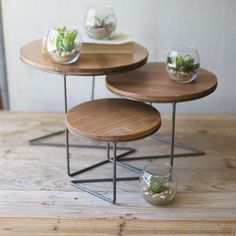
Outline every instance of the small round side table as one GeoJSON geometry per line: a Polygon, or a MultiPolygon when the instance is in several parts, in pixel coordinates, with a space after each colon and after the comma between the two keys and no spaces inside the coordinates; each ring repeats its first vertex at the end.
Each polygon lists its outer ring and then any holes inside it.
{"type": "MultiPolygon", "coordinates": [[[[121,177],[117,178],[116,173],[116,165],[120,166],[136,173],[141,174],[142,170],[134,166],[129,165],[119,161],[119,158],[117,158],[116,149],[117,144],[121,142],[129,142],[142,139],[155,133],[161,127],[161,120],[160,113],[152,106],[137,101],[133,101],[126,99],[109,98],[107,99],[100,99],[87,102],[77,105],[68,112],[66,116],[66,125],[69,131],[75,135],[94,140],[107,143],[107,158],[100,163],[113,163],[113,168],[112,173],[113,178],[102,178],[73,180],[72,185],[84,191],[109,202],[114,203],[116,202],[116,181],[128,181],[137,180],[141,177],[121,177]],[[113,182],[113,198],[109,198],[96,191],[94,191],[84,185],[84,183],[93,183],[96,182],[113,182]],[[114,155],[110,156],[110,144],[112,144],[113,154],[114,155]]],[[[67,151],[67,155],[69,155],[69,142],[66,143],[67,151]]]]}
{"type": "MultiPolygon", "coordinates": [[[[67,65],[58,64],[53,62],[47,53],[42,53],[42,40],[36,40],[27,44],[21,48],[20,53],[20,59],[25,63],[37,69],[47,72],[52,73],[56,73],[62,75],[64,80],[64,92],[65,114],[66,114],[68,109],[67,104],[67,76],[93,76],[91,95],[91,100],[95,99],[94,98],[95,76],[98,75],[105,75],[129,71],[136,69],[140,67],[146,63],[148,56],[148,52],[146,48],[134,42],[134,49],[133,53],[129,54],[83,54],[82,52],[77,62],[67,65]]],[[[66,136],[66,140],[68,140],[68,131],[67,129],[63,130],[48,134],[28,141],[32,145],[61,146],[65,147],[65,144],[61,144],[55,143],[55,144],[44,142],[46,143],[42,143],[38,141],[60,134],[65,132],[66,136]]],[[[106,148],[106,147],[94,145],[70,145],[72,146],[81,148],[85,147],[86,148],[90,147],[93,148],[106,148]]],[[[124,153],[120,155],[123,156],[131,153],[135,151],[134,149],[130,148],[123,147],[119,147],[119,149],[128,150],[124,153]]],[[[69,176],[73,176],[77,174],[77,172],[71,173],[70,168],[69,159],[67,159],[67,171],[69,176]]],[[[94,168],[98,165],[94,164],[96,165],[90,167],[90,169],[94,168]]]]}
{"type": "MultiPolygon", "coordinates": [[[[204,69],[200,69],[197,78],[194,82],[186,84],[178,83],[170,79],[165,67],[165,63],[157,62],[148,63],[142,67],[136,70],[131,72],[123,73],[116,75],[108,75],[106,79],[106,85],[109,90],[114,93],[123,97],[134,99],[146,102],[155,103],[172,103],[172,132],[170,144],[171,144],[170,163],[173,167],[174,148],[175,142],[175,126],[176,104],[180,102],[189,101],[199,99],[213,93],[217,86],[217,80],[216,76],[212,73],[204,69]]],[[[187,149],[190,150],[195,151],[192,147],[187,149]]],[[[186,146],[180,144],[181,148],[186,146]]],[[[202,154],[204,152],[199,152],[202,154]]]]}

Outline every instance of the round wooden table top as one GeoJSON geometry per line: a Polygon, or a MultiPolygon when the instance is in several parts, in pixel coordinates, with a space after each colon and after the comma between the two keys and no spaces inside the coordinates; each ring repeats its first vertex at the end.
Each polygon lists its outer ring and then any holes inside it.
{"type": "Polygon", "coordinates": [[[148,53],[147,49],[140,45],[134,42],[134,50],[133,54],[83,54],[82,52],[78,60],[78,61],[72,64],[65,65],[54,63],[47,53],[42,53],[42,40],[37,40],[27,44],[21,48],[20,52],[20,56],[21,60],[27,64],[37,68],[45,71],[63,74],[72,75],[104,75],[132,70],[136,69],[145,64],[148,57],[148,53]]]}
{"type": "Polygon", "coordinates": [[[102,99],[86,102],[72,108],[66,115],[66,126],[74,134],[88,138],[103,141],[130,141],[146,137],[156,132],[160,128],[161,122],[160,113],[156,109],[151,106],[141,102],[124,99],[118,99],[115,98],[111,99],[102,99]]]}
{"type": "Polygon", "coordinates": [[[169,103],[186,101],[198,99],[202,97],[207,96],[215,90],[217,86],[217,80],[216,76],[212,73],[204,69],[200,69],[198,74],[196,80],[190,83],[184,84],[173,81],[169,76],[167,72],[165,67],[165,63],[157,62],[151,62],[153,63],[148,63],[142,67],[134,71],[115,75],[108,75],[106,79],[106,85],[109,90],[117,94],[122,96],[139,100],[152,102],[163,103],[169,103]]]}

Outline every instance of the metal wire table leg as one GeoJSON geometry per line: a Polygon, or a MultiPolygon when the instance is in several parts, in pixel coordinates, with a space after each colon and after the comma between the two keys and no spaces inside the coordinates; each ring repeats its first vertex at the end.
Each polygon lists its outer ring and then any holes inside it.
{"type": "Polygon", "coordinates": [[[91,100],[94,100],[95,88],[95,76],[93,76],[92,79],[92,83],[91,96],[91,100]]]}
{"type": "MultiPolygon", "coordinates": [[[[55,136],[59,135],[66,132],[65,130],[59,130],[61,131],[54,132],[37,138],[29,140],[29,145],[36,146],[47,146],[62,147],[66,147],[66,144],[64,143],[60,143],[42,142],[39,141],[55,136]]],[[[79,148],[84,148],[101,149],[106,149],[106,146],[100,145],[82,144],[70,144],[70,147],[79,148]]],[[[136,150],[135,148],[125,147],[117,147],[117,150],[122,150],[126,151],[116,156],[119,158],[126,156],[135,152],[136,150]]]]}
{"type": "MultiPolygon", "coordinates": [[[[95,196],[111,203],[115,203],[116,201],[116,182],[119,181],[130,181],[137,180],[140,178],[138,177],[125,177],[117,178],[116,171],[116,165],[118,164],[123,167],[128,169],[139,173],[138,168],[125,164],[118,162],[116,153],[117,151],[117,144],[115,141],[113,144],[113,156],[111,159],[110,154],[110,143],[107,143],[107,158],[104,162],[103,164],[107,163],[109,162],[113,164],[113,178],[90,179],[75,180],[71,181],[72,185],[79,189],[95,196]],[[109,198],[81,184],[86,183],[97,183],[99,182],[113,182],[113,197],[109,198]]],[[[83,172],[87,171],[98,166],[94,165],[82,170],[84,171],[83,172]]]]}
{"type": "MultiPolygon", "coordinates": [[[[181,143],[175,142],[174,141],[174,146],[177,147],[178,147],[185,150],[189,151],[191,152],[186,153],[182,153],[188,156],[203,155],[204,153],[205,152],[201,150],[181,143]]],[[[152,135],[151,138],[159,142],[167,144],[171,144],[171,140],[168,139],[168,138],[155,134],[156,135],[152,135]]]]}
{"type": "Polygon", "coordinates": [[[69,140],[69,132],[67,128],[65,129],[66,137],[66,149],[67,165],[67,174],[71,177],[73,177],[74,176],[82,173],[97,167],[110,162],[108,161],[110,160],[106,160],[96,163],[95,164],[82,169],[78,170],[74,172],[71,172],[70,161],[70,152],[69,147],[70,149],[69,140]]]}
{"type": "MultiPolygon", "coordinates": [[[[175,142],[175,127],[176,107],[176,103],[172,103],[172,124],[171,139],[169,140],[168,138],[162,137],[159,135],[153,135],[150,137],[159,142],[161,142],[167,144],[169,144],[171,149],[170,152],[170,154],[154,155],[146,156],[128,157],[122,158],[122,162],[128,161],[141,160],[157,159],[162,158],[170,158],[170,163],[172,167],[173,165],[173,158],[176,157],[182,157],[195,156],[202,155],[205,153],[204,152],[198,149],[188,146],[187,145],[175,142]],[[179,153],[177,154],[174,153],[174,147],[178,147],[188,151],[190,152],[179,153]]],[[[152,105],[152,103],[149,104],[152,105]]]]}
{"type": "MultiPolygon", "coordinates": [[[[66,130],[61,130],[32,139],[28,141],[29,145],[42,146],[67,147],[67,144],[63,143],[40,142],[43,140],[65,133],[66,137],[66,141],[68,138],[68,131],[66,130]]],[[[66,115],[68,109],[67,94],[67,75],[65,74],[63,75],[64,89],[64,111],[66,115]]],[[[81,148],[87,148],[100,149],[104,149],[108,148],[106,146],[96,145],[92,145],[86,144],[88,145],[80,144],[70,144],[70,147],[81,148]]],[[[117,158],[120,158],[128,155],[137,151],[133,148],[125,147],[119,147],[118,150],[124,150],[124,152],[118,155],[117,154],[117,158]]],[[[92,78],[91,99],[92,100],[94,99],[95,81],[95,76],[92,77],[92,78]]],[[[81,172],[77,172],[71,173],[69,168],[67,172],[68,172],[69,176],[73,176],[81,172]]]]}
{"type": "Polygon", "coordinates": [[[176,103],[172,103],[172,130],[171,145],[170,160],[170,164],[173,168],[174,149],[174,145],[175,135],[175,121],[176,107],[176,103]]]}

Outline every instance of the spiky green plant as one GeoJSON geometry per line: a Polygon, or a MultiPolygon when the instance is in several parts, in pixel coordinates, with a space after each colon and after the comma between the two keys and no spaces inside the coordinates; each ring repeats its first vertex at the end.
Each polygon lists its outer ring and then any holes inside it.
{"type": "Polygon", "coordinates": [[[66,29],[68,28],[64,27],[63,28],[59,28],[55,30],[58,32],[58,36],[56,38],[56,47],[57,51],[62,52],[71,52],[76,46],[75,42],[78,32],[77,30],[73,30],[71,31],[66,29]]]}
{"type": "Polygon", "coordinates": [[[200,64],[195,62],[195,61],[196,60],[189,55],[185,55],[187,56],[184,56],[170,57],[170,55],[167,59],[168,66],[177,71],[184,72],[191,72],[199,68],[200,64]]]}
{"type": "Polygon", "coordinates": [[[166,177],[152,176],[150,180],[150,190],[154,193],[160,193],[164,190],[165,186],[165,185],[167,182],[167,181],[166,177]]]}

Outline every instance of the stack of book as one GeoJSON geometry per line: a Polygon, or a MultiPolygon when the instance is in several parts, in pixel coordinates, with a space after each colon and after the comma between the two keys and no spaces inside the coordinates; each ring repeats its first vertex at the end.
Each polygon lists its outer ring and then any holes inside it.
{"type": "Polygon", "coordinates": [[[82,53],[87,54],[103,54],[107,53],[122,54],[132,54],[134,49],[134,43],[132,39],[125,31],[117,31],[112,38],[104,40],[98,40],[90,38],[86,33],[82,34],[82,41],[83,39],[82,48],[82,53]]]}

